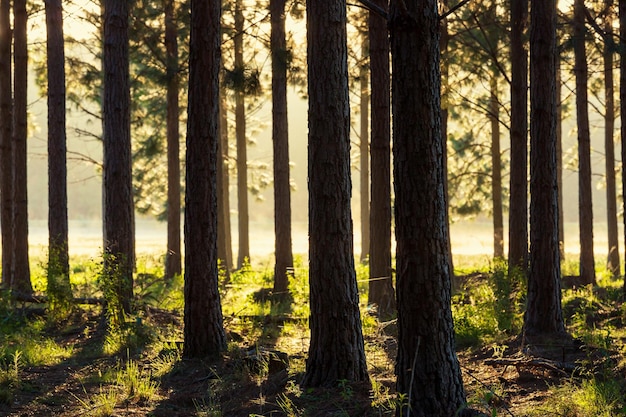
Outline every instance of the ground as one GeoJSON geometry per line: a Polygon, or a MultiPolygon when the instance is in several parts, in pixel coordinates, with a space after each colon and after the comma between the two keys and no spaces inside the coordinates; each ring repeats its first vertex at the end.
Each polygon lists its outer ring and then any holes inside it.
{"type": "MultiPolygon", "coordinates": [[[[61,327],[50,326],[44,330],[60,346],[73,346],[74,355],[52,366],[24,366],[19,368],[19,384],[13,391],[13,399],[0,404],[0,416],[161,416],[165,417],[204,416],[246,417],[251,416],[392,416],[395,403],[393,365],[395,346],[393,323],[388,323],[365,338],[372,384],[353,384],[343,381],[334,389],[303,390],[298,386],[303,374],[306,347],[301,335],[294,335],[289,354],[281,352],[277,346],[258,344],[254,347],[246,345],[245,336],[231,331],[229,349],[222,358],[204,361],[180,359],[178,343],[163,344],[160,351],[148,355],[145,350],[129,351],[113,354],[104,354],[97,348],[105,337],[100,314],[94,309],[76,315],[61,327]],[[135,386],[120,379],[129,374],[129,363],[137,366],[135,386]],[[147,394],[140,392],[142,379],[153,385],[154,391],[147,394]]],[[[614,355],[615,363],[619,362],[617,352],[591,350],[578,341],[568,338],[547,343],[523,344],[517,336],[501,343],[458,351],[458,355],[471,407],[493,415],[522,416],[541,408],[553,387],[585,373],[568,369],[569,365],[584,366],[587,372],[595,372],[614,355]]],[[[150,316],[151,325],[180,326],[180,318],[177,314],[152,308],[150,316]]],[[[281,347],[288,346],[283,339],[281,347]]]]}

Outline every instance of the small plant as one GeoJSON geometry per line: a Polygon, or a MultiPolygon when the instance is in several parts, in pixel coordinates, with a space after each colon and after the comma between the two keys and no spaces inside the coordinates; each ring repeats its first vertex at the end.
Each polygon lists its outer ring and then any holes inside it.
{"type": "Polygon", "coordinates": [[[280,408],[284,415],[288,417],[298,417],[302,415],[302,411],[298,409],[298,408],[291,399],[290,397],[285,394],[279,394],[276,399],[277,404],[280,408]]]}
{"type": "Polygon", "coordinates": [[[125,400],[133,402],[148,402],[153,400],[157,394],[159,384],[155,381],[153,381],[149,372],[147,373],[140,369],[138,363],[132,360],[128,360],[125,369],[118,370],[116,377],[116,384],[124,390],[125,400]]]}
{"type": "Polygon", "coordinates": [[[48,261],[44,268],[47,273],[47,281],[46,294],[48,298],[49,307],[52,319],[57,321],[65,319],[71,314],[73,307],[73,300],[72,289],[70,283],[68,259],[62,257],[60,249],[50,249],[48,256],[48,261]]]}

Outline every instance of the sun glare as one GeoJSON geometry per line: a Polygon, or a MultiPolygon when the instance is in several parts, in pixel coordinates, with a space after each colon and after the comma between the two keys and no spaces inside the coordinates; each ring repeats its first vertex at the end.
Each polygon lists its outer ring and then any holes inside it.
{"type": "Polygon", "coordinates": [[[560,11],[565,12],[571,9],[573,5],[574,0],[557,0],[557,6],[560,11]]]}

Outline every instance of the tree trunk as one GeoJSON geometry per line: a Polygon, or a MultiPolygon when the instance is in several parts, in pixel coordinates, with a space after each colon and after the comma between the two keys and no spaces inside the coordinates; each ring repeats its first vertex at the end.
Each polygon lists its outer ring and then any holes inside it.
{"type": "MultiPolygon", "coordinates": [[[[247,149],[244,88],[242,84],[235,89],[235,118],[236,128],[237,162],[238,228],[239,246],[237,267],[240,269],[244,263],[250,261],[249,224],[248,188],[247,171],[247,149]]],[[[243,56],[243,31],[244,19],[242,9],[242,0],[236,0],[235,7],[235,33],[234,38],[235,60],[235,70],[239,71],[243,74],[244,65],[243,56]]]]}
{"type": "Polygon", "coordinates": [[[293,270],[292,237],[291,232],[291,202],[288,127],[287,84],[287,68],[289,64],[289,52],[286,45],[285,22],[285,0],[270,0],[272,70],[272,127],[274,190],[275,257],[274,281],[273,294],[276,301],[286,300],[289,292],[288,285],[288,278],[293,270]]]}
{"type": "Polygon", "coordinates": [[[556,68],[556,97],[557,103],[556,118],[556,131],[557,141],[556,146],[557,168],[557,186],[558,190],[557,194],[558,208],[558,231],[559,251],[561,259],[564,259],[565,254],[564,243],[564,221],[563,198],[563,168],[562,145],[562,121],[563,117],[562,94],[561,60],[560,53],[557,51],[556,68]]]}
{"type": "Polygon", "coordinates": [[[530,52],[531,83],[530,84],[531,119],[530,190],[531,194],[530,211],[530,267],[528,281],[527,306],[524,318],[524,334],[531,336],[538,334],[559,334],[565,332],[561,306],[560,281],[560,257],[558,241],[558,220],[556,162],[556,53],[556,0],[545,0],[531,3],[530,52]]]}
{"type": "Polygon", "coordinates": [[[2,286],[10,289],[12,282],[13,258],[12,220],[13,194],[12,188],[13,180],[12,134],[13,112],[11,55],[12,33],[10,23],[10,0],[0,0],[0,163],[0,218],[2,253],[2,286]]]}
{"type": "Polygon", "coordinates": [[[105,256],[104,263],[105,271],[114,282],[116,295],[125,313],[130,313],[133,295],[134,241],[134,208],[132,192],[132,170],[130,124],[129,51],[128,26],[129,14],[129,3],[125,0],[104,0],[104,49],[103,53],[104,77],[103,124],[104,154],[104,246],[105,256]]]}
{"type": "Polygon", "coordinates": [[[502,191],[502,173],[500,149],[500,131],[499,108],[498,91],[496,73],[497,69],[494,68],[492,74],[490,81],[490,111],[489,116],[491,128],[491,149],[492,171],[492,199],[493,221],[494,245],[494,258],[499,259],[504,259],[504,239],[503,216],[502,191]]]}
{"type": "Polygon", "coordinates": [[[397,410],[397,416],[410,416],[448,417],[454,415],[466,403],[459,363],[455,352],[453,322],[450,303],[451,275],[449,259],[448,229],[444,182],[444,141],[442,137],[440,113],[439,18],[436,0],[403,2],[395,0],[390,3],[390,20],[392,63],[394,72],[392,81],[395,197],[398,327],[397,392],[409,401],[397,410]]]}
{"type": "Polygon", "coordinates": [[[218,208],[218,257],[221,261],[228,282],[232,268],[232,248],[231,237],[230,214],[229,187],[229,168],[228,155],[229,151],[228,130],[228,122],[226,102],[220,90],[220,107],[219,111],[220,123],[220,142],[218,146],[217,174],[218,208]]]}
{"type": "MultiPolygon", "coordinates": [[[[620,45],[622,49],[626,44],[626,0],[619,0],[618,3],[619,12],[620,40],[620,45]]],[[[622,58],[620,60],[620,74],[619,83],[620,87],[619,94],[620,103],[626,103],[626,60],[622,58]]],[[[626,197],[626,146],[621,145],[622,175],[622,195],[626,197]]],[[[626,120],[626,105],[619,105],[621,121],[626,120]]],[[[626,144],[626,129],[621,129],[621,143],[626,144]]],[[[623,216],[624,228],[624,244],[626,248],[626,216],[623,216]]],[[[626,277],[625,275],[623,290],[624,295],[626,298],[626,277]]],[[[623,198],[623,211],[626,212],[626,198],[623,198]]],[[[624,269],[626,273],[626,264],[624,269]]]]}
{"type": "Polygon", "coordinates": [[[191,0],[191,28],[190,39],[188,112],[186,160],[185,227],[184,236],[185,243],[184,294],[185,301],[184,322],[184,357],[193,358],[217,354],[226,348],[226,342],[218,288],[217,249],[217,166],[219,134],[219,78],[221,37],[220,32],[221,3],[217,0],[191,0]]]}
{"type": "Polygon", "coordinates": [[[350,202],[351,187],[350,168],[350,113],[348,88],[346,14],[346,0],[335,0],[329,3],[316,0],[307,0],[307,17],[309,118],[308,153],[309,200],[309,247],[310,319],[311,338],[303,385],[308,386],[334,386],[341,380],[368,381],[359,308],[359,298],[354,264],[353,233],[350,202]]]}
{"type": "Polygon", "coordinates": [[[13,239],[14,243],[13,278],[11,288],[21,293],[28,293],[32,292],[30,277],[28,233],[27,163],[27,132],[28,128],[27,117],[28,56],[27,35],[27,21],[26,0],[14,0],[14,60],[13,145],[13,183],[13,239]]]}
{"type": "Polygon", "coordinates": [[[63,27],[62,0],[46,0],[45,5],[47,37],[48,107],[48,225],[49,237],[48,260],[48,291],[57,284],[58,295],[69,301],[72,296],[71,291],[69,269],[67,177],[66,110],[66,95],[64,61],[65,63],[63,27]]]}
{"type": "Polygon", "coordinates": [[[165,42],[167,57],[167,153],[168,175],[167,182],[168,186],[167,225],[167,250],[165,264],[165,279],[170,280],[176,275],[180,275],[182,267],[181,262],[181,176],[180,169],[179,98],[178,51],[177,32],[174,0],[165,0],[165,42]]]}
{"type": "MultiPolygon", "coordinates": [[[[616,183],[615,170],[614,130],[615,120],[614,84],[613,73],[613,58],[614,44],[612,40],[604,42],[604,72],[605,94],[605,157],[607,212],[608,246],[608,250],[607,267],[614,277],[620,276],[620,260],[618,236],[616,183]]],[[[613,0],[605,0],[606,10],[604,24],[606,33],[612,33],[613,29],[612,25],[613,21],[613,0]]]]}
{"type": "Polygon", "coordinates": [[[593,242],[593,221],[590,146],[590,137],[587,90],[588,72],[586,59],[585,36],[585,9],[584,0],[574,0],[574,46],[575,62],[574,71],[576,79],[576,109],[578,134],[579,186],[579,213],[580,247],[580,272],[581,282],[588,284],[596,284],[593,242]]]}
{"type": "Polygon", "coordinates": [[[370,204],[369,185],[370,175],[369,160],[370,156],[369,147],[369,107],[370,103],[369,90],[368,64],[369,52],[369,33],[364,29],[360,34],[362,43],[361,48],[361,61],[359,69],[360,93],[360,141],[359,145],[360,155],[360,204],[361,226],[361,249],[360,262],[366,262],[370,251],[370,204]]]}
{"type": "MultiPolygon", "coordinates": [[[[391,190],[390,167],[390,89],[389,44],[386,20],[375,13],[369,12],[371,87],[371,186],[370,235],[374,237],[370,243],[370,275],[368,304],[376,305],[379,318],[390,319],[395,312],[395,295],[393,285],[391,251],[391,190]]],[[[387,0],[377,0],[377,5],[387,11],[387,0]]]]}
{"type": "Polygon", "coordinates": [[[510,176],[509,245],[508,261],[510,270],[515,268],[526,275],[528,266],[528,123],[528,53],[525,46],[524,35],[528,20],[528,0],[511,0],[511,33],[510,37],[511,49],[511,118],[510,140],[511,144],[510,176]]]}

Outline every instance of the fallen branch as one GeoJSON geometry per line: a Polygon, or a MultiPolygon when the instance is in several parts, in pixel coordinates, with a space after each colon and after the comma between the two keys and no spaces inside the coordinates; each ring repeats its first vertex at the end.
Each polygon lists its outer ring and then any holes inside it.
{"type": "MultiPolygon", "coordinates": [[[[18,293],[14,292],[12,295],[13,300],[19,302],[38,304],[44,304],[48,303],[48,297],[43,295],[36,295],[32,294],[18,293]]],[[[85,305],[98,305],[105,304],[105,300],[101,298],[87,297],[77,297],[72,299],[72,303],[76,304],[85,305]]]]}
{"type": "Polygon", "coordinates": [[[583,368],[573,363],[555,361],[542,358],[495,358],[485,360],[485,364],[492,366],[496,365],[513,366],[519,371],[520,367],[535,368],[542,368],[562,373],[568,376],[572,375],[577,376],[581,376],[583,372],[583,368]]]}

